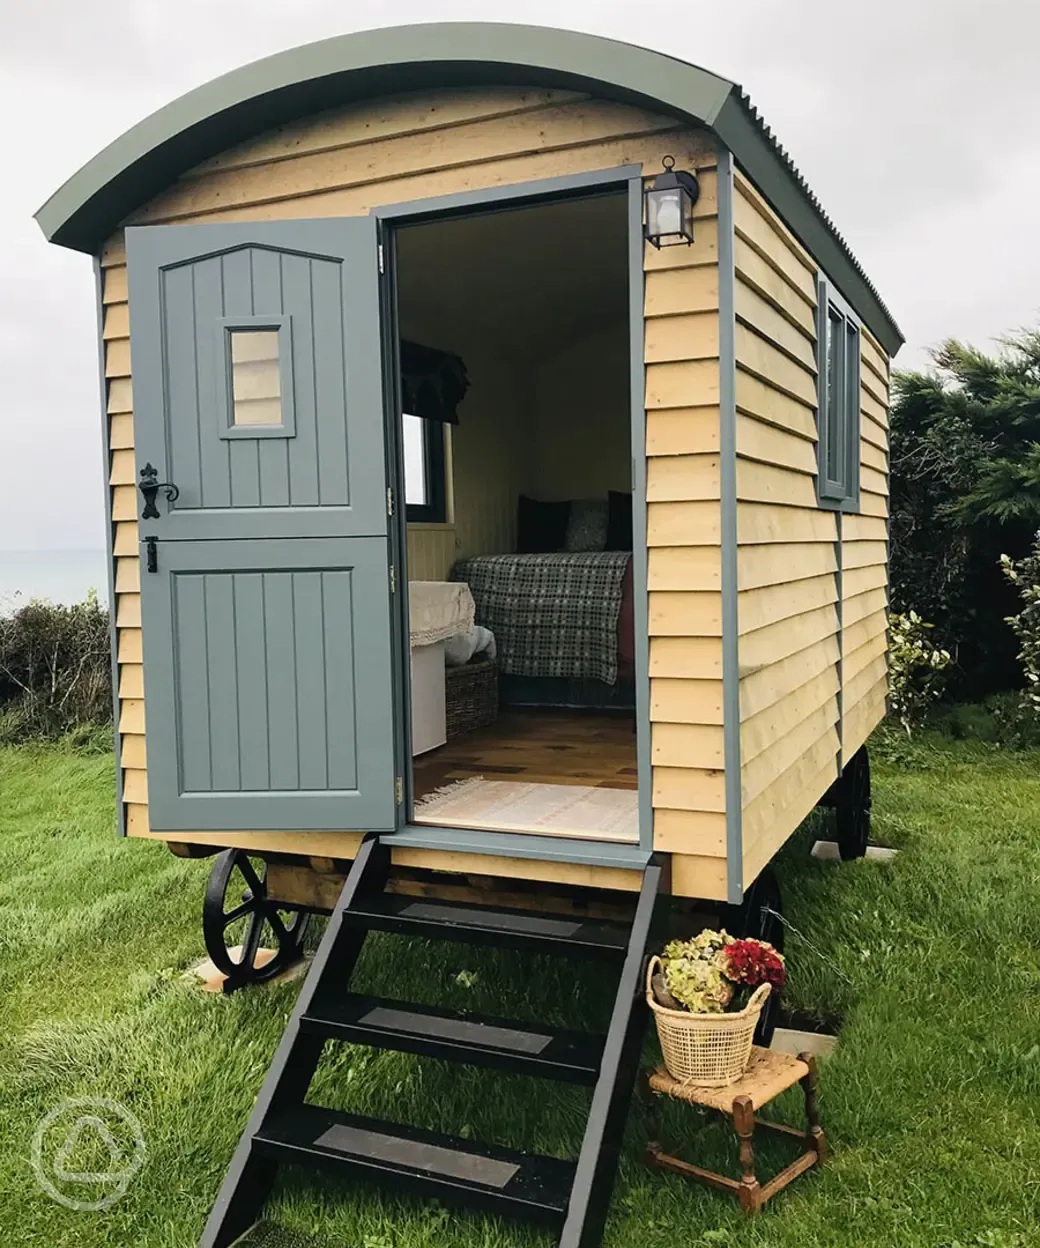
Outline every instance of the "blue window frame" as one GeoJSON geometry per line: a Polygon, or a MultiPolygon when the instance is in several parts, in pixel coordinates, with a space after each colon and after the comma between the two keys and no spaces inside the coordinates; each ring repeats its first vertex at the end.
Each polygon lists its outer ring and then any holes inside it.
{"type": "Polygon", "coordinates": [[[818,377],[817,436],[817,493],[820,506],[855,513],[859,508],[860,430],[860,324],[853,311],[826,279],[819,282],[817,353],[818,377]]]}

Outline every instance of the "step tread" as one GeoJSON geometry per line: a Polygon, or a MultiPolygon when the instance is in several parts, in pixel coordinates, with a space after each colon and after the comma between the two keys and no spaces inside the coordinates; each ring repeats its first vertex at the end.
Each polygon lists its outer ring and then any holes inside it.
{"type": "Polygon", "coordinates": [[[527,910],[487,907],[466,903],[444,902],[382,893],[344,912],[346,921],[363,926],[370,926],[403,932],[414,931],[446,939],[473,939],[501,937],[506,942],[597,956],[623,956],[628,946],[631,931],[625,924],[540,913],[527,910]]]}
{"type": "Polygon", "coordinates": [[[447,1195],[488,1196],[519,1211],[560,1217],[565,1213],[574,1176],[575,1163],[495,1146],[482,1145],[436,1132],[305,1104],[275,1117],[254,1135],[254,1144],[262,1151],[294,1160],[338,1164],[376,1177],[389,1175],[447,1195]]]}
{"type": "Polygon", "coordinates": [[[305,1030],[358,1043],[422,1052],[449,1059],[494,1064],[501,1062],[536,1074],[593,1083],[599,1072],[606,1037],[525,1022],[358,994],[349,994],[338,1000],[314,1005],[301,1021],[305,1030]]]}

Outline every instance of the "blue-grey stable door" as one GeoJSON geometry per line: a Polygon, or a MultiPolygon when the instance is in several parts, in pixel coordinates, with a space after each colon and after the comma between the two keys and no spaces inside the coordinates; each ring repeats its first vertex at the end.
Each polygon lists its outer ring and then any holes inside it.
{"type": "Polygon", "coordinates": [[[149,819],[154,830],[391,830],[396,818],[389,550],[376,234],[372,218],[327,221],[131,228],[127,234],[136,462],[161,485],[148,518],[144,493],[138,499],[149,819]]]}

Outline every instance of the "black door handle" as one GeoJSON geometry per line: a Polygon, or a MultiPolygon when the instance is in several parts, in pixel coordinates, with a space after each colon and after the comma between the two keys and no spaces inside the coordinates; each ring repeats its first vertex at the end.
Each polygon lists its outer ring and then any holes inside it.
{"type": "Polygon", "coordinates": [[[149,462],[140,471],[140,482],[139,487],[145,499],[145,505],[141,515],[141,519],[151,519],[160,518],[160,514],[154,503],[159,490],[163,490],[168,501],[173,504],[179,496],[179,489],[174,483],[162,483],[158,481],[158,472],[149,462]]]}

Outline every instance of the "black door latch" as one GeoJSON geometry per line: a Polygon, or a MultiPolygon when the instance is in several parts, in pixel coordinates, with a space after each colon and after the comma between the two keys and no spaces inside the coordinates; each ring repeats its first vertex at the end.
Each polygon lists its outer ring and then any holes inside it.
{"type": "Polygon", "coordinates": [[[146,559],[146,569],[148,573],[156,573],[158,569],[157,560],[157,539],[153,536],[145,537],[146,559]]]}
{"type": "Polygon", "coordinates": [[[158,481],[158,472],[149,462],[140,471],[140,478],[139,488],[144,497],[145,503],[141,519],[155,519],[160,518],[160,514],[155,504],[157,493],[162,489],[171,505],[179,496],[179,488],[174,483],[162,483],[158,481]]]}

